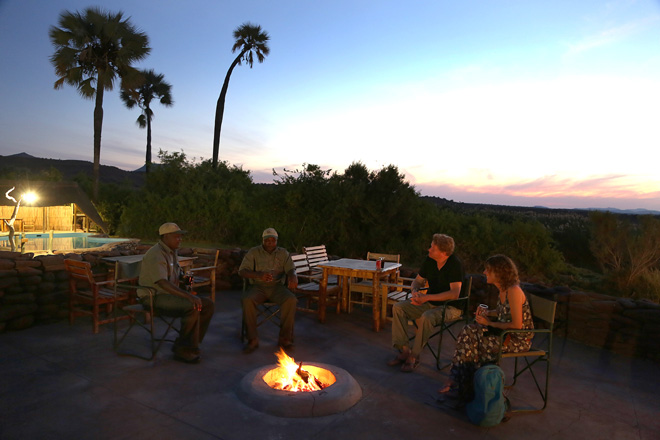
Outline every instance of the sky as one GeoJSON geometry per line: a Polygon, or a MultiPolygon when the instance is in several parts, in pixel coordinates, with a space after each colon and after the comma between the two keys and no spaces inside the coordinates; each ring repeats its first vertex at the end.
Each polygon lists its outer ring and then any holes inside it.
{"type": "MultiPolygon", "coordinates": [[[[255,182],[273,182],[273,171],[296,170],[310,163],[341,173],[356,161],[374,172],[392,163],[420,193],[461,202],[564,208],[660,209],[660,175],[658,171],[660,138],[660,1],[656,0],[412,0],[407,2],[384,0],[295,1],[291,0],[102,0],[0,0],[0,156],[24,152],[42,158],[93,160],[93,100],[84,100],[71,85],[55,90],[56,75],[48,58],[55,52],[47,34],[63,11],[80,11],[94,5],[123,14],[150,39],[151,54],[135,67],[156,70],[172,85],[173,107],[153,106],[152,151],[182,152],[197,162],[211,157],[215,108],[224,77],[236,54],[231,52],[234,29],[247,21],[261,26],[270,36],[270,54],[262,64],[237,66],[232,75],[227,96],[220,146],[220,159],[250,171],[255,182]]],[[[144,164],[147,131],[135,124],[140,110],[125,108],[116,89],[105,94],[101,163],[133,171],[144,164]]]]}

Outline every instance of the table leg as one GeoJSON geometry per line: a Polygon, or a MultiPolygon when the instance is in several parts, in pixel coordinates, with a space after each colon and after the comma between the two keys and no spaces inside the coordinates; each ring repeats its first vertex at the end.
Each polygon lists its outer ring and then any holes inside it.
{"type": "Polygon", "coordinates": [[[381,324],[380,309],[380,297],[381,299],[380,290],[380,279],[379,274],[374,274],[372,285],[373,290],[372,294],[373,308],[373,330],[376,332],[380,331],[381,324]]]}
{"type": "Polygon", "coordinates": [[[345,313],[347,313],[348,309],[348,304],[350,292],[349,291],[349,277],[345,276],[341,276],[341,282],[342,286],[341,295],[341,310],[345,313]]]}
{"type": "Polygon", "coordinates": [[[327,269],[323,267],[323,272],[322,277],[319,288],[319,302],[318,306],[319,308],[318,313],[320,322],[323,323],[325,322],[326,300],[327,293],[328,273],[327,269]]]}

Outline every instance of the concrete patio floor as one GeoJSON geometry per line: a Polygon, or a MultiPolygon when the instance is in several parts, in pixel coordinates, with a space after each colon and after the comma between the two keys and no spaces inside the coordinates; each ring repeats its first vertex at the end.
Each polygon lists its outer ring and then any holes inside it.
{"type": "MultiPolygon", "coordinates": [[[[173,360],[169,345],[163,347],[154,362],[116,355],[112,348],[112,325],[104,325],[99,334],[93,335],[90,320],[80,319],[72,326],[64,321],[0,335],[0,439],[279,439],[426,439],[449,438],[476,439],[563,439],[602,438],[651,440],[660,438],[660,367],[655,362],[618,355],[556,337],[551,369],[550,400],[547,410],[536,414],[514,415],[512,420],[489,429],[472,425],[463,412],[437,401],[437,390],[446,378],[446,370],[438,372],[428,352],[415,372],[407,374],[385,365],[392,356],[389,325],[379,333],[372,332],[369,312],[365,309],[339,315],[329,310],[326,324],[320,324],[313,315],[298,313],[296,321],[296,347],[291,353],[296,361],[329,363],[348,371],[362,387],[363,396],[355,406],[341,413],[315,418],[282,418],[258,412],[240,402],[235,391],[241,379],[256,368],[275,363],[277,328],[270,324],[261,329],[261,346],[254,354],[243,355],[239,338],[240,318],[240,291],[218,292],[215,315],[202,346],[202,363],[190,366],[173,360]]],[[[521,379],[509,395],[514,406],[528,403],[536,394],[533,383],[521,379]]],[[[448,339],[442,352],[447,360],[454,346],[448,339]]]]}

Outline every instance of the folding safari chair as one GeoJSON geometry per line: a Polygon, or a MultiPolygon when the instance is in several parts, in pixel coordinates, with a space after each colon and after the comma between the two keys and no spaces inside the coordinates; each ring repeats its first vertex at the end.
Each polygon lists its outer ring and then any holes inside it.
{"type": "MultiPolygon", "coordinates": [[[[120,355],[137,357],[149,361],[153,360],[164,342],[175,342],[175,339],[168,339],[169,332],[173,330],[178,333],[179,329],[175,325],[175,321],[180,318],[162,315],[154,306],[154,298],[157,292],[155,288],[133,284],[126,284],[127,281],[135,283],[138,278],[122,279],[122,275],[126,272],[133,274],[137,273],[135,265],[139,266],[139,262],[133,264],[131,268],[116,261],[115,268],[115,287],[124,288],[141,289],[149,298],[141,303],[131,304],[120,308],[115,312],[124,314],[130,321],[127,329],[119,329],[115,320],[113,345],[116,352],[120,355]],[[135,343],[136,339],[142,342],[144,339],[128,335],[134,333],[133,328],[140,328],[148,333],[150,352],[147,356],[125,348],[129,341],[135,343]],[[159,326],[155,322],[160,322],[164,324],[164,330],[162,329],[163,325],[159,326]]],[[[199,319],[195,330],[198,338],[199,332],[199,319]]]]}
{"type": "Polygon", "coordinates": [[[548,401],[549,384],[553,329],[557,302],[535,295],[529,295],[531,311],[536,325],[543,324],[546,328],[525,329],[517,330],[506,330],[501,333],[500,348],[497,360],[498,365],[505,359],[514,358],[514,370],[512,382],[504,387],[512,388],[516,383],[519,376],[526,371],[529,372],[543,401],[543,406],[539,408],[519,408],[509,410],[513,412],[540,412],[546,408],[548,401]],[[503,353],[503,347],[507,334],[528,333],[533,333],[532,346],[529,351],[503,353]],[[545,372],[544,382],[540,382],[532,367],[538,363],[545,363],[545,372]],[[523,358],[526,364],[519,369],[518,359],[523,358]]]}

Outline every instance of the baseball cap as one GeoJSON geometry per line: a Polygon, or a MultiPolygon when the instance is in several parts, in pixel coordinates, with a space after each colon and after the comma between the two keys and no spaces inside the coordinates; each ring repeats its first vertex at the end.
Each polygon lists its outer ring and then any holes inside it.
{"type": "Polygon", "coordinates": [[[160,226],[159,231],[159,235],[164,235],[170,233],[174,233],[185,234],[188,232],[184,230],[181,230],[177,224],[171,222],[167,222],[160,226]]]}
{"type": "Polygon", "coordinates": [[[264,239],[270,237],[278,238],[278,234],[276,230],[273,228],[268,228],[264,230],[262,234],[262,239],[264,239]]]}

